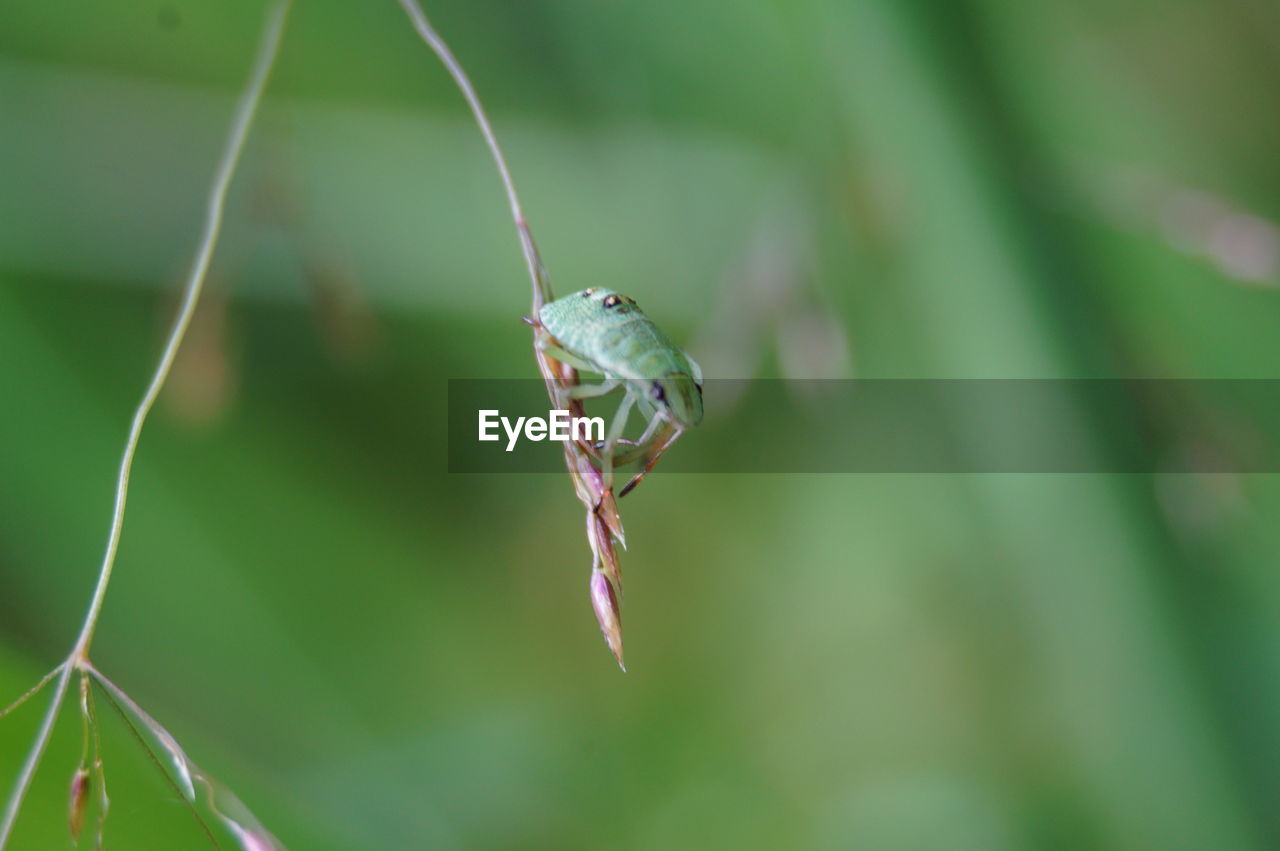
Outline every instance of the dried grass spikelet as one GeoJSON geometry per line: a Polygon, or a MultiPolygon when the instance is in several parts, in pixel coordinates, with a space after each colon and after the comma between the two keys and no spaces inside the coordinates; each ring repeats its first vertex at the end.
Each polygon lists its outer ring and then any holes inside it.
{"type": "MultiPolygon", "coordinates": [[[[592,447],[581,440],[564,442],[563,447],[566,468],[574,485],[575,493],[585,510],[586,535],[593,555],[592,571],[589,587],[592,606],[606,643],[622,670],[626,670],[623,654],[622,632],[619,600],[622,592],[622,575],[615,542],[625,545],[625,534],[613,492],[605,488],[603,476],[594,458],[592,447]]],[[[567,389],[579,383],[577,371],[568,365],[560,363],[535,347],[535,355],[553,404],[568,410],[571,417],[584,417],[585,413],[582,401],[568,396],[567,389]]]]}
{"type": "Polygon", "coordinates": [[[68,821],[69,831],[74,844],[78,841],[83,828],[91,784],[89,768],[82,764],[74,771],[69,790],[68,813],[68,821]]]}
{"type": "Polygon", "coordinates": [[[86,661],[84,668],[101,687],[108,701],[140,745],[164,771],[166,778],[180,795],[192,815],[215,844],[213,822],[231,835],[244,851],[284,851],[285,846],[261,823],[234,793],[191,760],[172,733],[147,712],[119,687],[86,661]]]}
{"type": "Polygon", "coordinates": [[[613,583],[602,570],[592,570],[590,582],[590,598],[602,633],[609,648],[613,653],[623,671],[626,670],[623,658],[622,629],[617,596],[613,583]]]}

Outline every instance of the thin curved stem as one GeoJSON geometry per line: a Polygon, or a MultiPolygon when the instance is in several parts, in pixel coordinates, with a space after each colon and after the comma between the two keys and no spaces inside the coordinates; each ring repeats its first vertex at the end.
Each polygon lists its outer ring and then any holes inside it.
{"type": "Polygon", "coordinates": [[[196,258],[185,285],[182,303],[154,375],[133,417],[119,469],[111,526],[95,592],[73,655],[85,658],[92,639],[112,572],[122,529],[132,465],[142,427],[166,381],[199,299],[221,227],[226,197],[271,68],[275,60],[291,0],[276,0],[269,12],[253,71],[236,107],[230,134],[215,174],[207,207],[205,225],[196,258]]]}
{"type": "Polygon", "coordinates": [[[0,850],[7,846],[15,821],[50,738],[73,672],[87,667],[87,655],[111,578],[123,525],[131,470],[142,427],[166,381],[180,345],[194,314],[220,231],[227,193],[279,48],[291,0],[275,0],[270,6],[252,72],[236,106],[230,133],[214,176],[207,207],[205,224],[193,266],[185,284],[182,302],[155,372],[133,416],[120,463],[108,539],[95,588],[81,631],[59,674],[52,699],[0,819],[0,850]]]}
{"type": "Polygon", "coordinates": [[[72,672],[72,666],[68,663],[64,663],[56,684],[53,697],[22,768],[14,788],[7,802],[3,817],[0,821],[0,850],[6,845],[29,786],[49,741],[66,692],[72,672]]]}
{"type": "Polygon", "coordinates": [[[447,45],[431,25],[417,0],[399,0],[419,35],[436,54],[466,99],[494,160],[508,198],[511,212],[531,279],[533,295],[533,315],[536,317],[543,303],[552,299],[549,280],[526,221],[507,163],[479,98],[467,75],[447,45]]]}
{"type": "MultiPolygon", "coordinates": [[[[478,96],[467,75],[445,42],[431,25],[417,0],[398,0],[421,37],[442,62],[467,101],[493,158],[505,189],[532,283],[532,313],[525,321],[533,327],[533,348],[535,359],[552,403],[555,407],[581,410],[581,402],[572,398],[571,390],[578,382],[577,370],[570,364],[558,359],[541,345],[543,331],[539,318],[544,303],[553,299],[549,278],[542,263],[522,209],[507,163],[478,96]]],[[[604,534],[610,576],[619,576],[610,534],[626,544],[611,490],[603,487],[599,470],[593,466],[588,451],[577,443],[567,442],[564,447],[566,466],[574,482],[576,493],[588,512],[588,529],[596,529],[595,522],[608,531],[604,534]]],[[[620,637],[617,642],[609,641],[621,666],[620,637]]],[[[598,556],[600,552],[589,531],[593,550],[598,556]]],[[[638,477],[627,486],[628,490],[638,482],[638,477]]]]}
{"type": "Polygon", "coordinates": [[[52,670],[26,692],[9,705],[0,711],[0,720],[21,706],[28,700],[35,696],[51,681],[59,674],[67,663],[64,661],[52,670]]]}

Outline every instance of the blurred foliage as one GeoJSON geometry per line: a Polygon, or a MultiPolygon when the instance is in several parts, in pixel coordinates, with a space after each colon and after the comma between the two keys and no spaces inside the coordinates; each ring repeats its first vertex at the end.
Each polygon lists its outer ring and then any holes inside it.
{"type": "MultiPolygon", "coordinates": [[[[586,599],[589,558],[566,476],[450,476],[443,473],[446,378],[534,376],[527,329],[528,287],[495,174],[460,98],[393,3],[299,3],[235,196],[207,300],[162,409],[143,435],[120,558],[94,658],[291,847],[1259,848],[1279,843],[1280,733],[1280,482],[1269,476],[656,476],[627,501],[627,675],[607,657],[586,599]]],[[[1280,283],[1280,7],[1262,0],[854,2],[443,0],[424,4],[487,102],[559,293],[604,283],[635,296],[716,375],[1277,378],[1280,283]]],[[[106,529],[117,455],[194,245],[213,161],[256,40],[262,5],[244,0],[54,5],[0,0],[0,514],[0,695],[19,695],[65,653],[88,598],[106,529]]],[[[201,847],[202,835],[120,725],[106,716],[111,848],[201,847]]],[[[80,745],[75,711],[65,711],[13,847],[66,847],[66,790],[80,745]]],[[[40,700],[0,724],[0,777],[12,778],[38,719],[40,700]]],[[[1280,437],[1203,398],[1204,422],[1273,447],[1280,437]]],[[[1115,435],[1093,426],[1088,450],[1106,454],[1115,435]]],[[[1167,423],[1196,452],[1197,424],[1167,423]]],[[[1003,435],[961,435],[978,452],[1003,435]]]]}

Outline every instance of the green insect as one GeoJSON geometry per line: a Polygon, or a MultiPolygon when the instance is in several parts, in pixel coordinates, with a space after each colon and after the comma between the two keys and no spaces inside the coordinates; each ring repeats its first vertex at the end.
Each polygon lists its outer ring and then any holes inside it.
{"type": "Polygon", "coordinates": [[[549,356],[573,368],[603,375],[601,383],[568,387],[571,399],[599,397],[621,386],[625,393],[602,446],[596,447],[606,490],[612,489],[612,467],[644,459],[643,469],[619,492],[621,497],[635,487],[657,462],[658,458],[685,430],[700,423],[703,417],[702,378],[700,367],[651,321],[632,299],[606,288],[590,288],[542,305],[536,325],[538,348],[549,356]],[[649,422],[639,441],[625,441],[621,436],[632,406],[638,406],[649,422]],[[619,453],[619,444],[627,447],[619,453]]]}

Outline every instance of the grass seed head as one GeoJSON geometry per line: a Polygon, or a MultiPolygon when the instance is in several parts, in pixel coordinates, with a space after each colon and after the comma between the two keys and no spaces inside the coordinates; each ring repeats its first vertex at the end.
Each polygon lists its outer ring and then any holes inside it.
{"type": "Polygon", "coordinates": [[[90,774],[88,768],[82,765],[75,772],[71,780],[69,791],[68,818],[70,832],[73,843],[78,841],[84,822],[90,788],[90,774]]]}
{"type": "Polygon", "coordinates": [[[606,575],[600,570],[593,570],[590,582],[590,594],[593,607],[605,641],[624,672],[626,670],[623,658],[623,650],[621,621],[617,598],[612,584],[606,575]]]}

